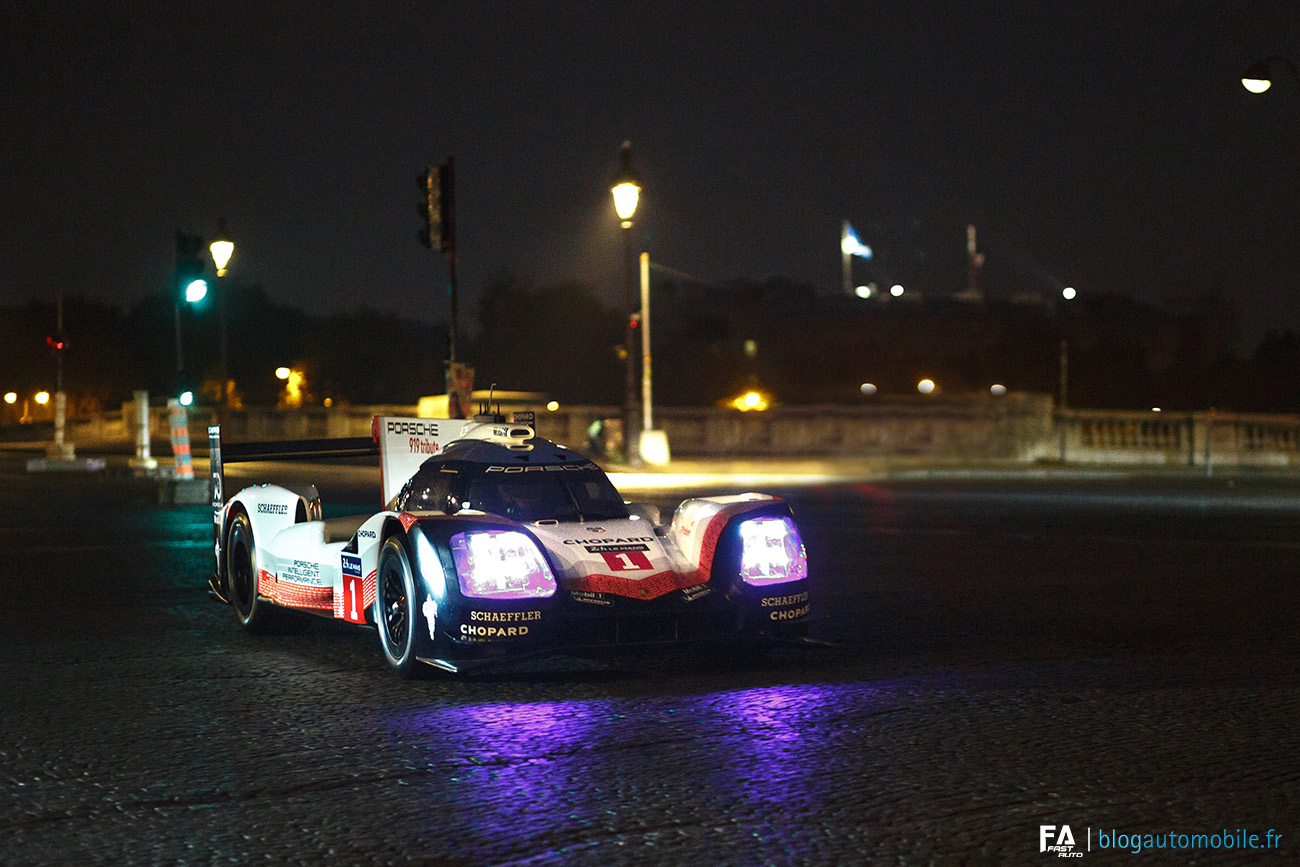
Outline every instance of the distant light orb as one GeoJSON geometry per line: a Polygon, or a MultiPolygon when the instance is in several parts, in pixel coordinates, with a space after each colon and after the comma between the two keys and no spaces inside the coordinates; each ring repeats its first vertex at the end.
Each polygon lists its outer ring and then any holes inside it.
{"type": "Polygon", "coordinates": [[[194,397],[193,392],[188,390],[183,392],[179,396],[179,403],[183,406],[192,406],[194,397]]]}
{"type": "Polygon", "coordinates": [[[559,409],[559,405],[558,401],[553,400],[546,403],[546,409],[549,411],[554,412],[559,409]]]}
{"type": "Polygon", "coordinates": [[[894,284],[890,289],[891,296],[896,297],[901,297],[904,293],[904,287],[900,284],[894,284]]]}
{"type": "Polygon", "coordinates": [[[750,411],[763,411],[769,408],[768,398],[760,392],[756,391],[749,391],[733,399],[729,404],[739,410],[747,412],[750,411]]]}
{"type": "Polygon", "coordinates": [[[1072,287],[1064,287],[1062,290],[1062,297],[1066,300],[1072,300],[1077,296],[1076,290],[1072,287]]]}
{"type": "Polygon", "coordinates": [[[326,397],[323,401],[323,405],[326,409],[332,407],[333,403],[332,398],[326,397]]]}
{"type": "Polygon", "coordinates": [[[920,381],[917,386],[918,391],[923,394],[929,394],[934,392],[936,388],[936,383],[932,380],[927,378],[920,381]]]}
{"type": "Polygon", "coordinates": [[[872,294],[872,288],[868,285],[858,285],[855,290],[857,297],[864,299],[870,298],[872,294]]]}
{"type": "Polygon", "coordinates": [[[990,387],[991,394],[996,397],[1001,397],[1006,395],[1007,389],[1004,385],[996,384],[990,387]]]}
{"type": "Polygon", "coordinates": [[[188,303],[197,303],[205,298],[208,290],[208,286],[206,281],[202,279],[196,279],[189,282],[185,288],[185,298],[188,303]]]}
{"type": "Polygon", "coordinates": [[[1155,406],[1157,407],[1152,407],[1151,411],[1155,413],[1157,413],[1162,412],[1161,407],[1155,406]]]}
{"type": "Polygon", "coordinates": [[[46,391],[41,391],[36,394],[34,398],[37,404],[44,405],[48,403],[51,395],[46,391]]]}
{"type": "Polygon", "coordinates": [[[876,394],[878,389],[876,385],[872,383],[863,383],[860,388],[861,392],[864,396],[871,396],[876,394]]]}
{"type": "Polygon", "coordinates": [[[286,380],[290,377],[291,372],[290,368],[284,366],[276,368],[275,375],[277,379],[286,380]]]}
{"type": "Polygon", "coordinates": [[[17,393],[12,391],[5,394],[4,399],[5,403],[10,405],[15,404],[17,400],[17,393]]]}

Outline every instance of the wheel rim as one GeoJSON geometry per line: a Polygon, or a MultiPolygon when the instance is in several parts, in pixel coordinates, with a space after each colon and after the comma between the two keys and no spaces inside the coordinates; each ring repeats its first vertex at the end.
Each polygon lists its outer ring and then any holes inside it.
{"type": "Polygon", "coordinates": [[[408,601],[404,578],[400,565],[394,557],[385,563],[382,597],[382,607],[385,629],[393,656],[400,657],[405,647],[407,637],[408,617],[408,601]]]}

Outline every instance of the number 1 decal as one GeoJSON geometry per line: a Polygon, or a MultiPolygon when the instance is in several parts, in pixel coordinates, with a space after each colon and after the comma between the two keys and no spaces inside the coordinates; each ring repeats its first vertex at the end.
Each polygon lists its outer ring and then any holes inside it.
{"type": "Polygon", "coordinates": [[[620,551],[618,552],[600,552],[608,567],[613,571],[645,571],[654,568],[645,551],[620,551]]]}
{"type": "Polygon", "coordinates": [[[343,618],[349,622],[358,623],[365,623],[365,618],[362,603],[363,586],[361,576],[343,574],[343,590],[344,594],[343,607],[343,618]]]}

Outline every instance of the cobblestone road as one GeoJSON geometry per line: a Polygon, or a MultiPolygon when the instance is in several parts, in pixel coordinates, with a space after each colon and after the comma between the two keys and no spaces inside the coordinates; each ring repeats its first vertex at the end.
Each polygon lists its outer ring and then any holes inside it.
{"type": "Polygon", "coordinates": [[[0,864],[34,864],[710,864],[1036,864],[1056,861],[1040,849],[1040,825],[1067,826],[1088,863],[1292,864],[1300,851],[1300,686],[1298,653],[1300,486],[1251,481],[1194,484],[926,483],[810,487],[791,491],[818,583],[815,632],[840,646],[816,653],[778,651],[765,661],[676,656],[650,661],[559,666],[505,675],[401,683],[386,672],[371,634],[319,623],[303,634],[253,639],[202,593],[211,516],[202,509],[159,509],[135,482],[25,476],[0,467],[0,587],[6,628],[0,638],[0,864]],[[1277,849],[1117,850],[1116,835],[1231,835],[1282,833],[1277,849]]]}

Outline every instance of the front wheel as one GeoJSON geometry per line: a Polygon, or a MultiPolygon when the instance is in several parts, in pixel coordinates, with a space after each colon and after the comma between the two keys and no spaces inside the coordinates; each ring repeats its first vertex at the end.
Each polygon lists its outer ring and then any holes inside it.
{"type": "Polygon", "coordinates": [[[417,658],[419,618],[416,613],[418,605],[412,569],[405,545],[399,537],[391,537],[384,543],[379,556],[376,583],[375,618],[382,651],[388,664],[403,678],[414,678],[423,667],[417,658]]]}
{"type": "Polygon", "coordinates": [[[246,630],[253,633],[263,633],[273,630],[276,613],[270,604],[259,599],[258,584],[257,557],[252,528],[247,514],[239,510],[233,517],[229,527],[225,552],[226,584],[237,619],[246,630]]]}

